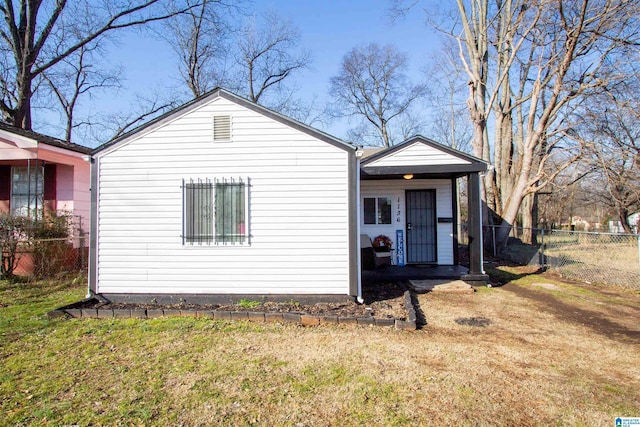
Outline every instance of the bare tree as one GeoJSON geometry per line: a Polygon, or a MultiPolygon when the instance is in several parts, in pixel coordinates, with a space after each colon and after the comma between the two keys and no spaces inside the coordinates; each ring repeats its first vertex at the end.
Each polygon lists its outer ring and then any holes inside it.
{"type": "Polygon", "coordinates": [[[600,203],[610,209],[613,215],[621,224],[626,232],[632,232],[628,219],[630,215],[640,211],[640,114],[639,105],[633,94],[637,93],[638,86],[638,82],[630,88],[626,83],[623,91],[614,97],[599,97],[592,103],[583,123],[588,130],[591,141],[588,152],[588,161],[593,167],[596,184],[591,190],[600,203]]]}
{"type": "Polygon", "coordinates": [[[81,47],[78,51],[64,59],[53,73],[43,73],[43,78],[50,87],[55,97],[60,103],[64,120],[64,140],[71,141],[74,130],[81,126],[88,126],[92,124],[89,117],[79,120],[76,116],[76,110],[83,96],[91,98],[92,93],[100,89],[120,87],[120,69],[109,70],[95,65],[98,61],[91,55],[95,52],[101,53],[98,44],[89,44],[81,47]]]}
{"type": "Polygon", "coordinates": [[[237,44],[238,53],[236,59],[239,69],[240,80],[238,84],[239,91],[253,102],[268,105],[277,101],[266,102],[266,94],[277,93],[283,94],[286,99],[292,91],[284,86],[285,80],[295,73],[308,67],[311,62],[311,54],[307,51],[298,49],[300,38],[300,33],[290,20],[285,20],[273,12],[269,12],[263,16],[263,22],[257,22],[254,17],[244,26],[237,44]]]}
{"type": "Polygon", "coordinates": [[[563,170],[545,190],[539,194],[539,221],[541,226],[546,229],[561,228],[565,226],[571,226],[576,216],[587,218],[591,221],[601,222],[604,218],[605,209],[601,207],[594,195],[594,191],[599,184],[594,179],[594,169],[589,165],[583,162],[579,162],[563,170]]]}
{"type": "Polygon", "coordinates": [[[408,62],[407,56],[390,45],[382,46],[372,43],[366,46],[354,48],[344,56],[338,74],[331,78],[330,92],[336,102],[336,112],[338,116],[356,117],[362,119],[358,127],[352,130],[351,134],[364,139],[365,143],[387,146],[393,145],[394,141],[389,122],[399,120],[403,114],[408,114],[413,103],[427,92],[423,84],[412,84],[406,74],[408,62]]]}
{"type": "Polygon", "coordinates": [[[178,59],[178,69],[182,80],[187,86],[193,97],[197,97],[217,87],[234,87],[238,84],[233,78],[234,74],[231,70],[233,60],[230,55],[233,43],[233,37],[237,34],[238,28],[237,20],[244,12],[243,2],[219,0],[186,0],[191,9],[175,18],[166,21],[163,29],[158,33],[173,49],[178,59]]]}
{"type": "MultiPolygon", "coordinates": [[[[502,219],[499,241],[505,241],[526,197],[533,195],[548,184],[563,168],[582,157],[582,145],[571,146],[571,140],[581,143],[585,140],[575,132],[574,109],[591,96],[620,81],[619,66],[629,47],[638,42],[638,3],[630,1],[582,1],[567,3],[557,0],[547,0],[535,5],[516,0],[499,2],[489,21],[499,26],[485,33],[483,38],[495,33],[496,39],[491,43],[495,48],[492,59],[496,73],[490,78],[477,80],[471,66],[468,47],[478,35],[473,26],[465,4],[459,0],[458,5],[464,28],[464,38],[461,42],[462,59],[467,65],[466,70],[474,85],[484,85],[492,88],[487,105],[494,109],[496,122],[493,142],[495,173],[490,176],[495,210],[502,219]],[[554,171],[545,166],[554,157],[564,159],[554,171]]],[[[469,99],[470,112],[474,117],[477,94],[473,92],[469,99]]],[[[482,14],[488,14],[487,2],[473,1],[483,9],[482,14]]],[[[474,146],[485,145],[483,141],[474,139],[474,146]]],[[[524,217],[532,212],[522,211],[524,217]]]]}
{"type": "Polygon", "coordinates": [[[433,139],[465,152],[471,152],[472,127],[468,119],[468,113],[466,105],[467,86],[464,77],[464,73],[457,64],[457,46],[453,46],[448,39],[444,39],[442,48],[431,59],[425,73],[430,76],[428,104],[429,108],[429,131],[433,139]]]}
{"type": "Polygon", "coordinates": [[[47,1],[21,0],[15,5],[12,0],[5,0],[0,7],[4,19],[0,25],[0,50],[3,54],[0,60],[0,87],[2,94],[0,109],[5,120],[19,127],[32,129],[32,103],[44,74],[85,46],[118,30],[139,26],[166,19],[188,10],[190,6],[177,4],[173,2],[158,0],[129,1],[125,0],[84,0],[72,2],[65,0],[47,1]]]}
{"type": "Polygon", "coordinates": [[[313,121],[320,117],[314,102],[306,103],[295,96],[296,88],[289,84],[292,76],[308,67],[311,61],[310,53],[299,48],[300,33],[291,21],[282,18],[274,12],[268,12],[258,17],[245,18],[246,8],[243,2],[227,0],[201,0],[200,4],[178,18],[167,22],[162,36],[172,47],[178,57],[180,75],[194,97],[199,96],[216,87],[223,87],[239,94],[250,100],[291,116],[313,121]]]}
{"type": "Polygon", "coordinates": [[[146,96],[137,95],[134,104],[129,111],[112,114],[102,118],[98,126],[93,127],[102,129],[93,137],[101,142],[105,142],[120,137],[143,123],[176,107],[180,102],[175,99],[167,98],[167,94],[154,93],[150,96],[146,96]]]}
{"type": "Polygon", "coordinates": [[[638,31],[639,3],[631,0],[581,0],[577,1],[545,0],[534,2],[523,0],[457,0],[457,15],[461,30],[449,32],[459,43],[460,61],[469,81],[468,110],[474,129],[473,146],[475,155],[494,165],[494,171],[484,179],[484,198],[502,226],[499,233],[499,241],[504,243],[519,214],[533,222],[530,209],[521,210],[524,200],[544,188],[566,167],[583,156],[584,137],[578,134],[575,111],[586,99],[625,79],[619,65],[631,49],[638,45],[638,31]],[[490,130],[487,123],[492,117],[494,122],[490,130]],[[553,160],[556,169],[546,167],[553,160]]]}

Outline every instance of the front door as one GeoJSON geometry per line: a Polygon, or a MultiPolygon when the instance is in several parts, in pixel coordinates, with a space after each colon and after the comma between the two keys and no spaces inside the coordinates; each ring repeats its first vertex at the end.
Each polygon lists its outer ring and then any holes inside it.
{"type": "Polygon", "coordinates": [[[436,194],[435,190],[406,190],[406,206],[407,236],[406,240],[407,264],[428,264],[437,262],[436,229],[436,194]]]}

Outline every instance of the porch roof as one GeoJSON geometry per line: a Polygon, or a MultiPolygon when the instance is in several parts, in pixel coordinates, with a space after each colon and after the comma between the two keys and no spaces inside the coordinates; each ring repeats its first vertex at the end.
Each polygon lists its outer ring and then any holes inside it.
{"type": "Polygon", "coordinates": [[[443,145],[422,136],[417,135],[395,146],[386,149],[375,151],[365,150],[365,156],[361,162],[361,179],[401,179],[406,175],[412,175],[412,179],[431,178],[455,178],[474,173],[487,171],[487,163],[473,156],[443,145]]]}
{"type": "MultiPolygon", "coordinates": [[[[42,144],[77,153],[88,155],[91,151],[90,148],[52,137],[32,131],[23,129],[4,123],[0,122],[0,140],[13,145],[15,149],[19,149],[27,151],[32,150],[37,150],[40,144],[42,144]]],[[[29,156],[25,156],[24,159],[30,158],[29,156]]]]}

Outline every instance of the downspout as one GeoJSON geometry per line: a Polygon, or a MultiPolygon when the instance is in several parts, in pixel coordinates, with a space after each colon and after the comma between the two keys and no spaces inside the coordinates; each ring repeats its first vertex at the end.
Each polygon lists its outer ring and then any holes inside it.
{"type": "Polygon", "coordinates": [[[357,301],[360,305],[364,303],[364,299],[362,295],[362,281],[361,248],[360,234],[361,216],[361,208],[360,185],[361,180],[360,167],[360,159],[364,153],[359,149],[356,152],[356,214],[357,252],[356,256],[358,276],[357,277],[357,301]]]}
{"type": "Polygon", "coordinates": [[[89,155],[84,157],[84,160],[90,163],[90,215],[89,256],[88,287],[87,298],[94,296],[97,290],[97,245],[98,237],[97,235],[98,227],[98,166],[97,161],[89,155]]]}

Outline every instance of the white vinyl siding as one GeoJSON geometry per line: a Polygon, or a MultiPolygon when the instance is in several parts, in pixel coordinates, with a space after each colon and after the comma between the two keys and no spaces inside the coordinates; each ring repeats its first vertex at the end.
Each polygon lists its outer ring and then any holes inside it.
{"type": "MultiPolygon", "coordinates": [[[[436,218],[441,217],[451,218],[453,213],[451,179],[410,180],[398,180],[371,180],[361,181],[361,203],[364,198],[384,195],[392,198],[392,224],[388,225],[366,224],[361,224],[361,233],[368,234],[372,239],[381,234],[390,237],[394,242],[393,247],[396,247],[396,229],[404,230],[404,236],[406,244],[406,222],[405,199],[405,190],[436,190],[436,218]]],[[[453,254],[453,223],[437,223],[436,235],[437,243],[437,264],[442,265],[453,265],[454,261],[453,254]]]]}
{"type": "Polygon", "coordinates": [[[464,165],[471,164],[471,162],[436,148],[420,142],[416,142],[391,154],[385,156],[366,165],[370,167],[411,166],[423,165],[421,166],[448,165],[464,165]]]}
{"type": "Polygon", "coordinates": [[[98,216],[98,260],[97,291],[103,293],[168,293],[349,294],[349,269],[348,152],[222,98],[218,98],[161,127],[125,144],[105,150],[97,155],[99,171],[98,216]],[[249,213],[251,245],[182,245],[183,179],[193,177],[241,177],[251,177],[249,213]],[[217,115],[233,116],[233,144],[211,144],[213,117],[217,115]]]}

